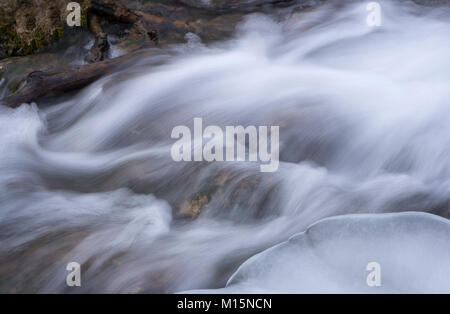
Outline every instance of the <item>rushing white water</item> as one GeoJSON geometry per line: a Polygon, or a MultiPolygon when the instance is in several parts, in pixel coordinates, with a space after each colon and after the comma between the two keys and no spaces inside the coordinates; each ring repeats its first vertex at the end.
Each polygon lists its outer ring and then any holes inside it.
{"type": "MultiPolygon", "coordinates": [[[[339,7],[331,5],[306,12],[295,12],[288,8],[269,15],[255,14],[248,16],[239,26],[234,39],[207,47],[190,34],[188,44],[173,48],[170,52],[147,57],[120,73],[103,78],[70,100],[38,111],[34,106],[24,105],[16,110],[0,108],[0,291],[72,292],[65,284],[66,266],[70,261],[83,264],[83,292],[175,292],[193,289],[223,288],[231,274],[249,257],[289,238],[320,219],[343,214],[423,211],[450,218],[450,88],[450,62],[450,14],[445,8],[431,9],[410,4],[385,1],[383,5],[383,24],[381,28],[368,28],[366,6],[360,3],[339,7]],[[256,163],[175,163],[170,156],[172,128],[179,125],[192,125],[193,117],[202,117],[206,125],[280,125],[281,161],[279,172],[262,175],[256,163]],[[182,218],[190,201],[204,204],[196,220],[182,218]]],[[[418,224],[417,237],[441,237],[449,235],[418,224]]],[[[350,254],[352,238],[349,234],[338,246],[350,254]]],[[[450,265],[448,252],[439,253],[436,248],[433,255],[450,265]]],[[[296,265],[297,254],[288,255],[290,267],[296,265]]],[[[381,227],[373,236],[384,238],[381,227]]],[[[416,267],[431,267],[418,261],[416,267]]],[[[395,219],[402,226],[401,216],[395,219]]]]}

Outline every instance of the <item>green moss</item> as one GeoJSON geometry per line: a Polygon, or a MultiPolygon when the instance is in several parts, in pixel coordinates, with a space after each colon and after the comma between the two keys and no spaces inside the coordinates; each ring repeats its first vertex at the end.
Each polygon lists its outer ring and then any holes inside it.
{"type": "Polygon", "coordinates": [[[12,27],[0,27],[0,48],[6,52],[9,56],[18,56],[31,54],[42,48],[63,37],[64,33],[63,27],[59,25],[56,25],[46,31],[38,29],[21,37],[15,32],[12,27]]]}
{"type": "Polygon", "coordinates": [[[64,30],[62,26],[58,25],[55,28],[53,35],[54,39],[57,39],[55,40],[62,38],[64,35],[64,30]]]}
{"type": "Polygon", "coordinates": [[[81,21],[82,27],[88,27],[88,18],[89,12],[92,6],[91,1],[92,0],[85,0],[80,3],[81,9],[81,21]]]}
{"type": "Polygon", "coordinates": [[[19,50],[24,44],[22,40],[14,30],[13,27],[9,26],[4,26],[0,27],[0,42],[1,47],[6,53],[10,55],[19,50]]]}
{"type": "MultiPolygon", "coordinates": [[[[44,47],[62,38],[65,33],[66,21],[61,19],[65,12],[65,6],[57,5],[53,8],[50,8],[51,14],[46,16],[43,23],[42,16],[38,23],[34,20],[27,24],[17,24],[17,17],[16,21],[6,18],[8,15],[0,16],[0,55],[4,56],[22,56],[32,54],[44,47]]],[[[82,27],[88,27],[88,17],[91,6],[91,0],[78,1],[81,6],[81,17],[82,27]]],[[[16,11],[22,19],[34,15],[36,10],[27,3],[17,4],[16,11]]],[[[54,4],[48,4],[49,6],[54,4]]]]}

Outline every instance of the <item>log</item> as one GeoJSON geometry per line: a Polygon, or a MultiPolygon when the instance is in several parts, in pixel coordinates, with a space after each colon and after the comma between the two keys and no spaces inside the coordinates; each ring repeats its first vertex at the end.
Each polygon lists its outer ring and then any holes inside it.
{"type": "Polygon", "coordinates": [[[251,10],[259,8],[267,5],[288,4],[294,4],[298,3],[305,2],[304,0],[249,0],[245,1],[241,0],[220,0],[205,2],[200,1],[196,0],[176,0],[180,3],[184,5],[198,9],[201,9],[219,13],[225,13],[233,11],[242,10],[251,10]]]}
{"type": "Polygon", "coordinates": [[[97,14],[116,21],[119,22],[129,24],[142,23],[147,25],[149,31],[154,30],[165,30],[181,32],[185,33],[190,32],[198,33],[200,29],[196,22],[191,21],[187,21],[158,16],[153,14],[134,9],[130,9],[125,6],[109,0],[92,0],[92,5],[91,9],[97,14]]]}
{"type": "Polygon", "coordinates": [[[24,103],[30,103],[43,97],[56,95],[60,93],[76,90],[84,87],[92,83],[101,77],[112,72],[125,63],[132,60],[137,57],[151,54],[149,50],[145,49],[138,50],[117,58],[107,60],[100,62],[69,68],[54,72],[48,72],[36,71],[29,74],[24,87],[14,94],[5,98],[0,101],[0,105],[6,106],[14,109],[24,103]]]}

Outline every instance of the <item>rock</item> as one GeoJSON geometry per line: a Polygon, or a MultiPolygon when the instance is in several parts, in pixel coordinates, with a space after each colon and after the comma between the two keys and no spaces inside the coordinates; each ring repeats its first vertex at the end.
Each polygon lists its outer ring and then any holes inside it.
{"type": "Polygon", "coordinates": [[[69,66],[71,62],[70,58],[63,55],[52,53],[42,53],[39,54],[21,57],[13,57],[0,60],[0,80],[4,79],[4,84],[6,85],[8,93],[16,92],[24,83],[29,73],[37,71],[52,71],[59,68],[63,68],[69,66]]]}
{"type": "MultiPolygon", "coordinates": [[[[25,0],[21,1],[9,0],[3,0],[0,4],[0,58],[4,58],[10,56],[21,56],[31,54],[61,38],[64,34],[64,30],[68,27],[65,22],[68,14],[67,7],[68,2],[65,0],[25,0]]],[[[82,10],[82,24],[87,26],[87,12],[90,5],[90,0],[79,0],[82,10]]]]}
{"type": "Polygon", "coordinates": [[[93,46],[90,50],[89,54],[86,59],[86,62],[93,63],[105,60],[109,51],[110,46],[108,40],[107,34],[103,30],[101,26],[98,17],[95,15],[91,15],[89,22],[89,27],[92,33],[95,37],[95,42],[93,46]]]}

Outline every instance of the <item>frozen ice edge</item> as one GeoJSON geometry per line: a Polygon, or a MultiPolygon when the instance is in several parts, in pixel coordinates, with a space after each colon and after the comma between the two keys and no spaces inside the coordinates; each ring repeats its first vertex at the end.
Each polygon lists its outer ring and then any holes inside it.
{"type": "Polygon", "coordinates": [[[430,214],[418,212],[385,214],[361,214],[337,216],[321,220],[313,224],[303,232],[293,236],[288,240],[252,257],[240,266],[223,289],[190,291],[186,293],[356,293],[450,293],[450,220],[430,214]],[[368,287],[366,280],[369,273],[365,268],[370,261],[380,263],[382,283],[380,287],[368,287]]]}

